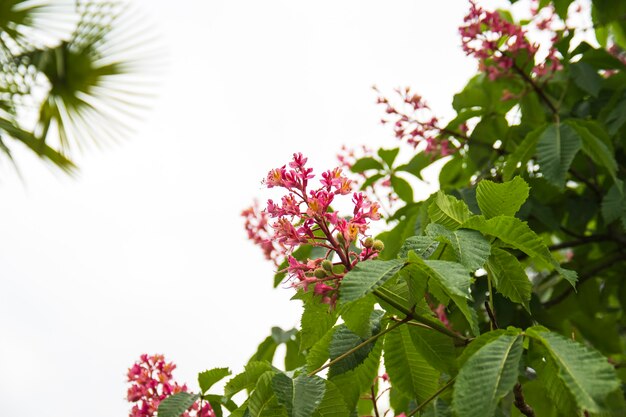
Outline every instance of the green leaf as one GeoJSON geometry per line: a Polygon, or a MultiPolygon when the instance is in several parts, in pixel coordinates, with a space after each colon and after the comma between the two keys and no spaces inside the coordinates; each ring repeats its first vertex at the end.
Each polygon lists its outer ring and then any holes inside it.
{"type": "Polygon", "coordinates": [[[579,408],[592,412],[602,412],[605,408],[605,404],[608,396],[620,387],[620,382],[612,365],[600,353],[572,340],[539,327],[528,328],[526,334],[541,343],[547,350],[558,370],[558,376],[572,395],[579,408]]]}
{"type": "Polygon", "coordinates": [[[463,223],[469,219],[472,214],[464,201],[459,200],[452,196],[448,196],[439,190],[434,200],[429,206],[428,211],[431,221],[441,224],[449,229],[454,230],[460,227],[463,223]]]}
{"type": "Polygon", "coordinates": [[[505,243],[525,253],[534,260],[544,264],[551,265],[553,260],[549,250],[541,238],[534,232],[530,228],[526,223],[514,217],[506,216],[499,216],[486,220],[481,216],[475,216],[464,224],[463,227],[477,230],[486,235],[496,237],[505,243]]]}
{"type": "Polygon", "coordinates": [[[433,158],[430,156],[422,152],[420,152],[413,157],[408,163],[400,166],[396,168],[396,171],[402,171],[410,173],[422,181],[421,171],[428,166],[433,162],[433,158]]]}
{"type": "Polygon", "coordinates": [[[609,224],[618,219],[620,219],[624,228],[626,228],[626,188],[623,181],[618,180],[609,190],[603,199],[601,207],[603,217],[606,223],[609,224]]]}
{"type": "Polygon", "coordinates": [[[393,189],[400,199],[408,203],[413,203],[413,190],[411,186],[407,181],[402,178],[392,175],[390,179],[393,189]]]}
{"type": "Polygon", "coordinates": [[[457,370],[457,364],[455,350],[453,340],[448,336],[432,330],[414,326],[409,326],[408,330],[416,350],[432,367],[449,375],[455,374],[457,370]]]}
{"type": "Polygon", "coordinates": [[[315,417],[349,417],[350,413],[342,396],[336,385],[329,381],[326,381],[326,387],[323,398],[313,415],[315,417]]]}
{"type": "Polygon", "coordinates": [[[293,379],[283,373],[277,373],[272,380],[272,386],[279,404],[283,405],[286,408],[288,417],[311,417],[316,409],[323,399],[326,387],[324,380],[316,376],[309,376],[304,373],[293,379]]]}
{"type": "Polygon", "coordinates": [[[582,140],[582,151],[589,156],[597,165],[606,169],[614,180],[617,180],[616,174],[618,167],[613,152],[608,148],[606,144],[581,123],[579,123],[575,120],[571,120],[566,122],[574,128],[582,140]]]}
{"type": "Polygon", "coordinates": [[[498,184],[487,180],[483,180],[477,185],[476,195],[477,201],[481,211],[485,218],[491,218],[500,215],[514,216],[529,196],[529,186],[521,177],[515,177],[513,180],[498,184]]]}
{"type": "Polygon", "coordinates": [[[368,170],[383,170],[384,168],[380,162],[375,159],[371,157],[365,157],[356,161],[350,168],[351,171],[355,173],[361,173],[368,170]]]}
{"type": "Polygon", "coordinates": [[[213,368],[215,369],[208,370],[198,374],[198,381],[200,389],[202,394],[206,393],[215,383],[221,380],[227,376],[231,375],[231,371],[227,368],[213,368]]]}
{"type": "Polygon", "coordinates": [[[518,376],[518,369],[523,350],[523,338],[519,335],[510,335],[506,334],[498,337],[482,347],[468,359],[460,370],[455,383],[452,406],[459,417],[490,417],[494,416],[498,402],[510,391],[517,382],[518,376]]]}
{"type": "Polygon", "coordinates": [[[626,90],[622,90],[621,97],[609,114],[606,116],[606,120],[605,122],[608,129],[609,134],[615,135],[622,126],[626,121],[626,90]]]}
{"type": "Polygon", "coordinates": [[[406,239],[401,248],[398,254],[398,258],[407,258],[409,251],[414,251],[418,255],[424,259],[426,259],[432,255],[439,245],[439,243],[431,237],[427,236],[413,236],[406,239]]]}
{"type": "Polygon", "coordinates": [[[590,64],[583,62],[578,62],[570,65],[570,75],[575,84],[580,88],[595,97],[597,97],[602,85],[602,78],[590,64]]]}
{"type": "Polygon", "coordinates": [[[471,299],[469,288],[471,280],[468,270],[461,264],[457,262],[437,260],[425,260],[415,257],[411,257],[408,261],[414,264],[427,275],[438,282],[448,293],[471,299]]]}
{"type": "Polygon", "coordinates": [[[404,261],[399,259],[387,260],[389,261],[369,260],[358,263],[355,268],[348,272],[343,279],[339,292],[339,298],[340,304],[356,301],[370,293],[382,285],[396,274],[404,265],[404,261]]]}
{"type": "Polygon", "coordinates": [[[410,398],[417,398],[419,402],[424,401],[437,390],[438,386],[439,374],[418,351],[415,347],[407,326],[401,326],[389,333],[385,337],[384,352],[385,368],[394,387],[399,389],[405,395],[410,398]]]}
{"type": "Polygon", "coordinates": [[[159,405],[157,415],[159,417],[179,417],[188,409],[189,409],[200,396],[199,394],[195,394],[184,392],[180,392],[165,398],[159,405]]]}
{"type": "Polygon", "coordinates": [[[371,336],[371,330],[370,317],[373,311],[376,300],[372,294],[370,294],[352,303],[345,304],[341,309],[341,316],[349,330],[364,338],[371,336]]]}
{"type": "Polygon", "coordinates": [[[377,153],[380,158],[391,168],[399,152],[399,148],[389,149],[391,150],[381,149],[383,148],[379,149],[377,153]]]}
{"type": "Polygon", "coordinates": [[[504,181],[509,181],[517,170],[519,168],[526,170],[526,165],[535,153],[538,141],[545,129],[545,126],[541,126],[527,134],[524,139],[517,147],[513,153],[507,158],[503,171],[503,177],[504,181]]]}
{"type": "MultiPolygon", "coordinates": [[[[329,359],[334,360],[360,345],[367,340],[349,330],[345,324],[338,326],[334,333],[329,346],[329,359]]],[[[328,377],[331,378],[335,376],[349,371],[359,366],[367,357],[374,346],[373,342],[363,346],[344,358],[330,366],[328,377]]],[[[377,310],[372,313],[369,320],[370,328],[369,334],[374,335],[381,331],[381,319],[383,315],[382,311],[377,310]]]]}
{"type": "Polygon", "coordinates": [[[271,370],[271,365],[267,362],[249,362],[245,367],[244,372],[237,375],[228,381],[225,386],[224,391],[225,396],[229,398],[241,391],[245,389],[250,390],[255,386],[260,376],[265,372],[271,370]]]}
{"type": "Polygon", "coordinates": [[[251,361],[266,361],[271,363],[278,345],[277,344],[272,336],[268,336],[261,342],[257,348],[257,350],[250,360],[251,361]]]}
{"type": "Polygon", "coordinates": [[[488,241],[478,232],[474,230],[460,229],[453,231],[448,230],[444,226],[434,223],[430,223],[426,229],[427,234],[443,243],[450,245],[454,252],[459,262],[472,272],[482,267],[489,256],[491,247],[488,241]]]}
{"type": "Polygon", "coordinates": [[[300,344],[301,350],[308,349],[321,339],[328,330],[332,328],[337,319],[337,314],[335,309],[330,310],[328,305],[320,302],[317,298],[313,296],[312,292],[308,292],[303,300],[304,304],[304,310],[301,319],[300,344]]]}
{"type": "Polygon", "coordinates": [[[491,331],[483,334],[473,339],[467,347],[466,347],[458,358],[458,364],[461,368],[466,362],[472,356],[480,349],[487,344],[491,342],[502,335],[507,334],[507,331],[503,329],[499,329],[497,330],[491,331]]]}
{"type": "Polygon", "coordinates": [[[576,131],[569,124],[552,124],[545,129],[539,138],[536,149],[541,172],[550,183],[561,189],[564,187],[567,173],[575,156],[582,146],[582,140],[576,131]]]}
{"type": "Polygon", "coordinates": [[[526,274],[524,269],[516,257],[501,248],[493,247],[486,268],[494,282],[496,288],[500,293],[514,302],[522,304],[526,310],[530,312],[529,302],[531,297],[532,289],[532,285],[526,274]]]}
{"type": "Polygon", "coordinates": [[[275,372],[273,371],[267,371],[260,376],[254,390],[251,394],[248,400],[248,409],[252,417],[287,417],[287,412],[285,407],[279,404],[272,388],[272,382],[275,372]]]}

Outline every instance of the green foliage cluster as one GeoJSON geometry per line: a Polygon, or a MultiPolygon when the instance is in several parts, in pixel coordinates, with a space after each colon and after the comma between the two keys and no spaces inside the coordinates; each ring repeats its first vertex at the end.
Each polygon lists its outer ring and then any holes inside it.
{"type": "MultiPolygon", "coordinates": [[[[384,150],[355,162],[352,171],[367,174],[366,188],[378,179],[391,175],[391,187],[405,204],[387,219],[391,228],[377,237],[386,244],[378,259],[358,263],[342,280],[337,306],[330,308],[309,292],[295,295],[304,305],[300,328],[286,332],[276,328],[262,344],[243,372],[227,381],[223,395],[212,396],[218,416],[222,406],[234,416],[342,417],[381,414],[380,394],[389,389],[389,405],[396,415],[479,417],[504,416],[626,416],[624,393],[626,377],[626,279],[626,65],[605,49],[609,40],[626,49],[626,2],[615,0],[593,0],[593,15],[599,48],[586,43],[570,44],[573,36],[563,36],[557,45],[563,67],[541,83],[527,71],[492,80],[484,74],[476,75],[452,101],[457,115],[446,129],[454,131],[466,121],[474,126],[463,146],[447,160],[439,176],[441,190],[424,201],[414,202],[411,184],[396,174],[400,173],[421,179],[421,171],[434,161],[421,153],[406,163],[397,163],[398,149],[384,150]],[[287,345],[283,370],[273,366],[274,352],[279,344],[287,345]],[[446,305],[446,322],[432,312],[432,304],[446,305]],[[381,363],[392,384],[383,390],[379,378],[381,363]],[[233,397],[244,390],[248,393],[243,403],[235,404],[233,397]],[[505,91],[520,99],[502,100],[505,91]]],[[[165,401],[159,412],[160,417],[177,417],[189,399],[180,394],[165,401]]],[[[570,0],[554,1],[557,14],[566,17],[570,0]]],[[[304,247],[294,255],[303,261],[311,256],[311,248],[304,247]]],[[[204,372],[200,381],[204,398],[210,385],[204,372]]],[[[226,372],[214,370],[208,374],[226,377],[226,372]]]]}

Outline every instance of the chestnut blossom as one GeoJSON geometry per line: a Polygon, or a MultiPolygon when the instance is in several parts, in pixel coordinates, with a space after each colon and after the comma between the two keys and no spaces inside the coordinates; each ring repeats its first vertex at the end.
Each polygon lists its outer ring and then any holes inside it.
{"type": "MultiPolygon", "coordinates": [[[[442,124],[438,117],[434,115],[427,103],[419,94],[413,93],[409,87],[394,89],[399,97],[399,103],[395,104],[389,99],[380,94],[376,102],[385,106],[386,117],[380,121],[384,124],[392,124],[396,138],[413,146],[414,148],[421,144],[425,144],[424,152],[434,158],[452,155],[466,138],[467,127],[464,123],[458,126],[458,131],[448,130],[442,124]]],[[[380,92],[374,87],[375,92],[380,92]]]]}
{"type": "MultiPolygon", "coordinates": [[[[470,1],[470,9],[464,20],[464,24],[459,27],[463,49],[467,55],[473,56],[479,60],[479,67],[481,71],[485,71],[491,80],[512,75],[513,72],[525,71],[526,66],[532,66],[531,72],[537,77],[543,77],[551,74],[561,67],[554,44],[558,39],[555,34],[552,39],[546,57],[540,62],[535,62],[536,57],[539,47],[528,40],[526,31],[519,25],[508,21],[498,11],[492,12],[484,10],[473,1],[470,1]]],[[[549,14],[548,16],[538,19],[535,24],[539,30],[551,30],[551,25],[554,19],[554,14],[549,14]]]]}
{"type": "MultiPolygon", "coordinates": [[[[127,400],[133,404],[128,417],[156,417],[159,404],[170,395],[189,391],[186,385],[180,385],[173,380],[172,371],[176,368],[176,364],[166,362],[163,355],[152,355],[142,354],[139,360],[128,370],[127,375],[130,386],[127,391],[127,400]]],[[[215,417],[215,413],[208,401],[196,401],[188,410],[183,413],[181,417],[215,417]]]]}
{"type": "Polygon", "coordinates": [[[360,261],[375,258],[382,249],[382,242],[375,243],[368,235],[369,222],[381,219],[379,204],[371,201],[362,193],[352,193],[353,181],[345,176],[340,167],[323,172],[318,187],[311,187],[310,182],[314,177],[312,168],[307,167],[307,158],[296,152],[290,164],[269,171],[264,181],[267,188],[282,188],[285,192],[280,201],[268,200],[266,208],[262,213],[251,209],[244,211],[246,226],[250,239],[261,245],[268,258],[273,259],[278,255],[286,257],[287,263],[286,271],[293,285],[306,291],[311,290],[326,303],[333,305],[336,301],[338,289],[343,276],[360,261]],[[301,245],[310,245],[326,249],[325,257],[300,261],[290,254],[301,245]],[[335,200],[351,195],[353,207],[351,216],[345,217],[330,207],[335,200]]]}

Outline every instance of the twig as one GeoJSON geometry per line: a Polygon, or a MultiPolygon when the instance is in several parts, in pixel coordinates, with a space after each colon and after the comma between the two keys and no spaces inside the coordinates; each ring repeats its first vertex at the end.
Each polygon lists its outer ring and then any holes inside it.
{"type": "Polygon", "coordinates": [[[452,378],[443,386],[427,399],[408,414],[407,413],[407,417],[411,417],[415,415],[416,413],[420,411],[425,407],[433,400],[453,384],[455,380],[456,376],[452,378]]]}
{"type": "Polygon", "coordinates": [[[495,315],[488,301],[485,301],[484,306],[485,304],[485,308],[490,319],[494,329],[498,329],[499,327],[497,323],[495,315]]]}
{"type": "Polygon", "coordinates": [[[521,384],[517,383],[514,387],[514,395],[515,399],[514,404],[519,411],[523,414],[528,417],[536,417],[533,409],[530,405],[526,403],[523,393],[521,384]]]}

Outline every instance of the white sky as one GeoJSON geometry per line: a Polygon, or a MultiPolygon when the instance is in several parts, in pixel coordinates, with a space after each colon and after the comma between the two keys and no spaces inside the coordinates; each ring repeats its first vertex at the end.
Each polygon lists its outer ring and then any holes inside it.
{"type": "Polygon", "coordinates": [[[159,97],[137,135],[120,146],[88,152],[77,159],[82,169],[76,180],[54,172],[26,153],[17,155],[26,183],[10,175],[1,181],[0,259],[0,416],[103,417],[127,415],[125,371],[141,353],[161,353],[179,365],[174,377],[194,388],[196,372],[221,365],[239,371],[274,324],[288,329],[298,323],[301,304],[289,301],[291,290],[272,290],[272,267],[245,237],[239,212],[255,197],[265,200],[260,181],[269,169],[286,163],[293,152],[303,152],[318,173],[335,165],[334,156],[342,144],[395,147],[397,143],[389,130],[378,124],[383,108],[376,106],[372,83],[387,91],[406,84],[425,96],[437,113],[449,116],[451,99],[473,73],[476,64],[461,53],[456,29],[467,7],[466,1],[370,0],[225,0],[195,1],[136,0],[153,18],[170,61],[158,90],[159,97]]]}

